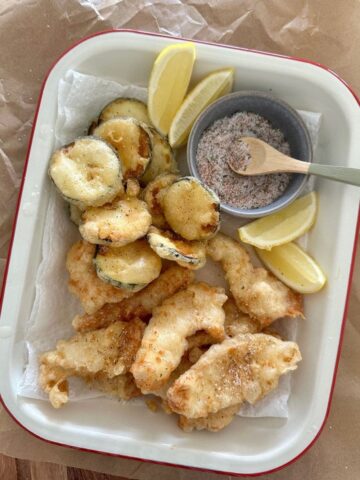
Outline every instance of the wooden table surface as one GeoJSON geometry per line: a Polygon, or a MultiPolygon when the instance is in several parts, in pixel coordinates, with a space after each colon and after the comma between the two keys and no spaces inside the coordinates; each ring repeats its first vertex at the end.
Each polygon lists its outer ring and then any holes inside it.
{"type": "Polygon", "coordinates": [[[0,454],[0,480],[128,480],[123,477],[108,475],[85,470],[48,463],[33,462],[11,458],[0,454]]]}

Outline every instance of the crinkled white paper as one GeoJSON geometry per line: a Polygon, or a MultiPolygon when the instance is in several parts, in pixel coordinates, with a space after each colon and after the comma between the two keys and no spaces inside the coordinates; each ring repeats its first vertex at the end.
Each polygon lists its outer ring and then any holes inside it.
{"type": "MultiPolygon", "coordinates": [[[[77,227],[69,220],[68,206],[52,186],[46,218],[42,248],[42,260],[36,277],[36,295],[27,331],[26,339],[28,362],[18,391],[19,395],[39,399],[47,398],[38,386],[38,357],[40,353],[54,348],[59,339],[68,338],[74,333],[71,324],[72,318],[82,311],[80,302],[68,292],[67,285],[68,278],[65,266],[66,254],[72,244],[80,238],[77,227]]],[[[58,117],[55,129],[57,147],[70,142],[76,137],[86,134],[89,125],[103,107],[113,99],[122,96],[137,98],[145,102],[148,94],[145,88],[133,85],[126,85],[72,71],[69,71],[59,85],[58,100],[58,117]]],[[[281,378],[277,389],[255,405],[245,405],[239,413],[243,416],[258,416],[288,417],[287,404],[291,388],[291,376],[287,375],[281,378]]],[[[79,379],[70,379],[70,401],[100,397],[102,393],[88,389],[79,379]]],[[[321,115],[317,113],[299,111],[309,130],[315,148],[317,141],[321,115]]],[[[284,338],[292,341],[296,338],[297,321],[293,319],[277,321],[275,327],[284,338]]],[[[210,264],[199,274],[200,278],[211,277],[218,285],[219,270],[216,274],[217,266],[210,264]]],[[[224,217],[223,222],[226,233],[234,233],[234,219],[224,217]]],[[[142,400],[133,400],[134,404],[143,405],[142,400]]]]}

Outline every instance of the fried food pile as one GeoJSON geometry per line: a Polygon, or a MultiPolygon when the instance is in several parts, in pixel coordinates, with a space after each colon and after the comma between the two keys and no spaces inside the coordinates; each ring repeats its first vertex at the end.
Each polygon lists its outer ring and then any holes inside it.
{"type": "Polygon", "coordinates": [[[71,338],[59,341],[53,351],[43,353],[39,359],[39,383],[55,409],[69,402],[69,377],[79,377],[91,388],[124,400],[143,395],[157,398],[164,411],[177,417],[179,427],[186,431],[199,430],[218,431],[230,424],[243,404],[257,402],[277,387],[280,377],[296,368],[302,356],[296,343],[284,340],[270,326],[275,320],[286,317],[303,317],[302,298],[264,269],[254,267],[247,252],[239,242],[218,232],[220,227],[219,200],[211,190],[193,177],[179,177],[176,162],[168,142],[148,122],[146,106],[135,99],[117,99],[104,108],[90,128],[88,137],[82,137],[54,152],[50,162],[49,173],[57,188],[70,205],[70,219],[79,226],[81,239],[70,248],[66,261],[70,292],[79,298],[84,311],[69,320],[75,331],[71,338]],[[204,267],[208,257],[222,266],[229,291],[195,280],[195,271],[204,267]]]}
{"type": "Polygon", "coordinates": [[[283,340],[267,326],[273,321],[284,316],[302,315],[301,299],[263,269],[253,267],[246,252],[238,242],[218,233],[208,244],[208,254],[221,262],[232,293],[226,294],[224,289],[195,281],[193,270],[170,263],[156,279],[143,289],[135,293],[124,292],[98,279],[90,253],[94,246],[83,240],[75,243],[68,252],[69,289],[88,305],[103,305],[77,316],[71,321],[76,332],[69,340],[60,340],[55,349],[40,356],[40,384],[56,409],[68,402],[69,389],[68,378],[72,376],[81,378],[91,387],[126,401],[140,395],[155,395],[166,413],[177,415],[179,427],[185,431],[200,430],[218,431],[230,424],[244,402],[255,403],[277,387],[280,376],[297,368],[301,355],[296,343],[283,340]],[[254,296],[259,281],[267,283],[267,296],[254,296]],[[246,276],[238,265],[240,257],[247,270],[246,276]],[[240,287],[246,282],[246,290],[240,287]]]}

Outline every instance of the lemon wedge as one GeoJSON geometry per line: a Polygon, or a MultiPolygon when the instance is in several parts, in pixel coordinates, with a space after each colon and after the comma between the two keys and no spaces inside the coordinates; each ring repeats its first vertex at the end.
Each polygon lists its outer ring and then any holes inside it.
{"type": "Polygon", "coordinates": [[[200,82],[196,86],[187,96],[177,112],[171,124],[169,135],[169,143],[173,148],[181,146],[186,142],[192,126],[198,116],[204,109],[218,98],[230,92],[232,89],[234,77],[234,68],[226,68],[209,74],[200,82]]]}
{"type": "Polygon", "coordinates": [[[156,59],[151,72],[148,89],[148,110],[151,121],[158,131],[164,135],[168,134],[171,123],[175,115],[183,101],[189,85],[195,59],[195,45],[189,42],[167,46],[162,50],[156,59]]]}
{"type": "Polygon", "coordinates": [[[326,277],[319,266],[312,257],[311,257],[295,243],[291,242],[274,248],[270,251],[255,248],[257,254],[268,269],[285,284],[294,290],[303,294],[314,293],[320,290],[326,282],[326,277]]]}
{"type": "Polygon", "coordinates": [[[254,221],[238,229],[240,239],[244,242],[265,250],[271,250],[273,247],[285,244],[299,237],[307,232],[314,224],[316,217],[318,200],[315,192],[312,192],[296,200],[290,205],[278,212],[254,221]]]}

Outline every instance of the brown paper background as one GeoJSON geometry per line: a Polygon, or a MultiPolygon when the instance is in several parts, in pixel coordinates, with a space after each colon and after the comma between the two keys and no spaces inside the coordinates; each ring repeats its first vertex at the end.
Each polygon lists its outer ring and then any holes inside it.
{"type": "MultiPolygon", "coordinates": [[[[215,0],[162,0],[21,0],[0,0],[0,253],[0,279],[3,271],[17,195],[36,103],[43,77],[56,58],[69,46],[82,37],[98,31],[121,27],[160,32],[304,57],[327,65],[343,77],[360,95],[360,65],[358,49],[360,44],[360,4],[359,0],[215,0]]],[[[319,440],[301,459],[281,471],[271,475],[272,479],[296,480],[301,479],[356,479],[360,474],[359,438],[360,434],[360,329],[358,319],[360,311],[360,280],[358,259],[356,264],[343,347],[330,415],[319,440]]],[[[38,461],[49,461],[144,480],[153,479],[218,479],[227,477],[103,456],[50,445],[36,439],[18,427],[0,406],[0,452],[10,456],[38,461]]]]}

